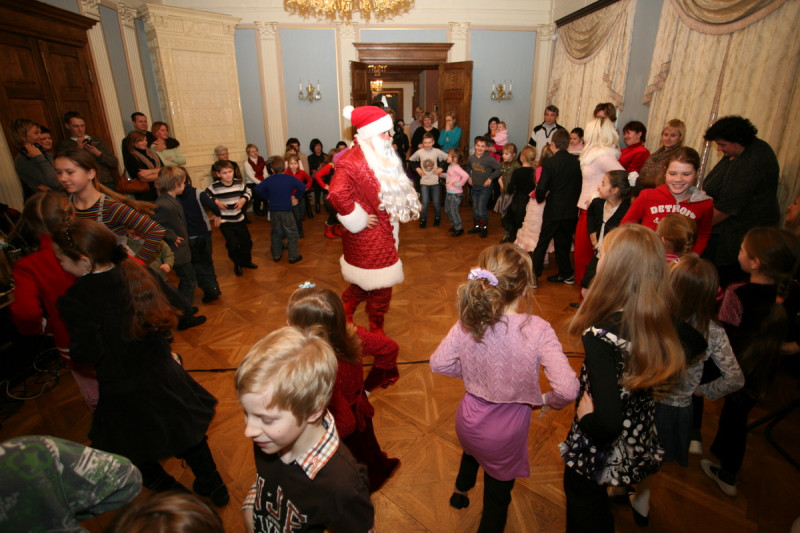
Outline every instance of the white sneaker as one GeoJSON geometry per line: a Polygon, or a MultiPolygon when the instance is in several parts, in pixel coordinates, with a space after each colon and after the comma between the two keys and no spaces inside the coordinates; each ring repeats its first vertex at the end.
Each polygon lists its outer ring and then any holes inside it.
{"type": "Polygon", "coordinates": [[[730,497],[734,497],[737,496],[738,492],[736,485],[729,484],[723,481],[717,476],[720,469],[719,465],[714,464],[710,460],[702,459],[700,465],[706,475],[716,482],[717,485],[723,493],[730,497]]]}
{"type": "Polygon", "coordinates": [[[702,442],[697,440],[691,440],[689,446],[688,452],[692,455],[701,456],[703,455],[703,449],[702,442]]]}

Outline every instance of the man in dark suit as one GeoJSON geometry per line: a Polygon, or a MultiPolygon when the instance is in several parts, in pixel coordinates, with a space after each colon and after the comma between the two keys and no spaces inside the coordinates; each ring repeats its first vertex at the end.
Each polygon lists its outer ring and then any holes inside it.
{"type": "Polygon", "coordinates": [[[546,201],[538,243],[532,255],[534,273],[537,281],[542,272],[544,259],[550,241],[554,239],[555,255],[559,271],[557,275],[547,277],[548,281],[569,284],[575,284],[574,272],[570,260],[570,249],[578,218],[577,203],[582,189],[582,175],[578,157],[568,152],[569,134],[565,129],[559,128],[553,135],[550,147],[555,154],[542,163],[542,174],[536,189],[536,199],[539,204],[546,201]]]}

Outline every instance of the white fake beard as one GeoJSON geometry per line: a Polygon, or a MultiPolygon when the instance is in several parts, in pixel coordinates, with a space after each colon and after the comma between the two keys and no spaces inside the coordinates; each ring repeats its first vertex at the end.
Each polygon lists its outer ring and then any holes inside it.
{"type": "Polygon", "coordinates": [[[356,139],[363,152],[369,168],[373,171],[381,186],[379,194],[379,209],[384,210],[390,215],[391,222],[407,222],[413,219],[418,219],[421,205],[413,185],[404,172],[402,164],[393,147],[391,139],[385,139],[378,135],[364,139],[357,137],[356,139]]]}

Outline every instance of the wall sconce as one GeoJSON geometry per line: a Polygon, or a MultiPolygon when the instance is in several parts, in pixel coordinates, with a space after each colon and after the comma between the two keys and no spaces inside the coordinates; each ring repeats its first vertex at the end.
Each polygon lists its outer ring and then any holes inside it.
{"type": "Polygon", "coordinates": [[[492,93],[491,91],[490,99],[495,100],[498,102],[501,102],[505,100],[510,100],[513,98],[512,87],[512,81],[510,81],[506,84],[505,79],[502,84],[496,84],[493,79],[492,93]]]}
{"type": "Polygon", "coordinates": [[[300,80],[299,85],[298,100],[306,100],[312,103],[316,100],[321,100],[321,93],[319,80],[318,80],[315,88],[313,84],[309,81],[305,88],[303,86],[300,80]]]}

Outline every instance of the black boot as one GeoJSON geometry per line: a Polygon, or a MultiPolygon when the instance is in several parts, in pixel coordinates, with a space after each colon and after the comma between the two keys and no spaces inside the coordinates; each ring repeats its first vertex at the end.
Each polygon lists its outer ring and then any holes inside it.
{"type": "Polygon", "coordinates": [[[213,504],[218,507],[224,507],[229,501],[229,493],[218,471],[214,460],[205,438],[202,442],[196,446],[188,450],[179,456],[184,459],[194,474],[196,478],[192,489],[199,495],[210,498],[213,504]]]}
{"type": "Polygon", "coordinates": [[[147,488],[155,492],[174,491],[189,492],[186,488],[165,471],[161,465],[156,461],[150,461],[145,463],[141,463],[136,465],[140,471],[142,476],[142,485],[147,488]]]}

